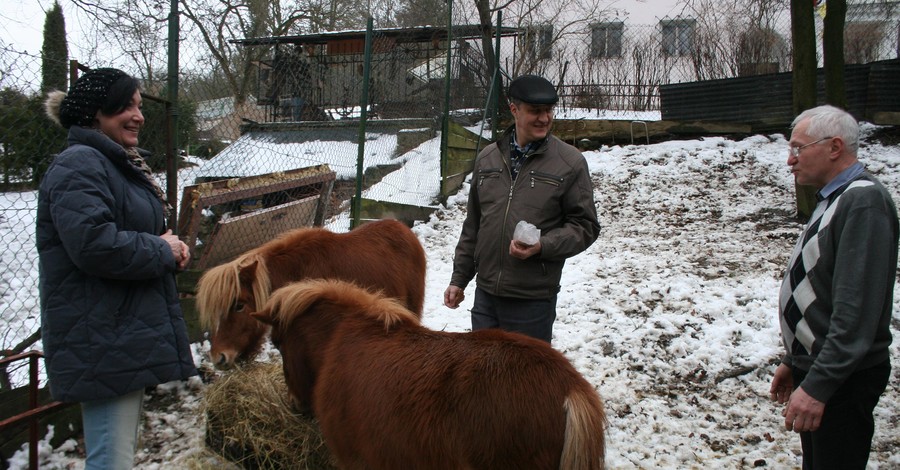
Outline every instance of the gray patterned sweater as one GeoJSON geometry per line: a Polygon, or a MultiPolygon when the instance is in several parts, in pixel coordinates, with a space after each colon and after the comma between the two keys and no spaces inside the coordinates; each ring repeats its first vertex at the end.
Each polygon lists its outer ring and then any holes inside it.
{"type": "Polygon", "coordinates": [[[854,371],[874,366],[889,359],[889,346],[891,342],[890,323],[897,266],[898,232],[897,212],[889,192],[870,174],[864,172],[820,201],[792,254],[780,293],[779,316],[786,352],[783,363],[809,371],[801,386],[813,398],[825,403],[854,371]]]}

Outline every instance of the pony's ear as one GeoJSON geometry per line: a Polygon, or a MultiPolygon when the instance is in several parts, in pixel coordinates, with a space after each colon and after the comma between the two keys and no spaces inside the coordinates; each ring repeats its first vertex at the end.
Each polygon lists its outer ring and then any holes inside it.
{"type": "Polygon", "coordinates": [[[251,284],[256,278],[256,273],[258,264],[258,260],[254,259],[253,261],[239,268],[239,279],[242,284],[251,284]]]}
{"type": "Polygon", "coordinates": [[[271,310],[272,309],[266,308],[260,311],[250,312],[250,315],[257,320],[261,322],[272,326],[274,321],[271,310]]]}

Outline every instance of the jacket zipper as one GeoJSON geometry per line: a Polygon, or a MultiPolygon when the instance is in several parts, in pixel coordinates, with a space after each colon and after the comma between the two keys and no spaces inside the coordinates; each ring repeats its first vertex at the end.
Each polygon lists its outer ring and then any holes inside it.
{"type": "Polygon", "coordinates": [[[478,177],[478,186],[482,186],[485,179],[488,178],[498,177],[502,171],[502,169],[496,168],[489,168],[491,169],[480,170],[478,177]]]}
{"type": "MultiPolygon", "coordinates": [[[[508,250],[508,247],[503,247],[503,240],[505,240],[506,222],[508,218],[511,202],[513,197],[516,180],[511,178],[506,207],[504,213],[503,221],[501,225],[502,228],[499,239],[500,244],[499,248],[501,255],[499,258],[500,262],[496,286],[495,289],[499,293],[505,266],[504,258],[505,260],[504,249],[508,250]]],[[[507,170],[511,177],[512,173],[508,159],[504,159],[503,162],[507,170]]],[[[527,154],[524,156],[525,160],[522,164],[522,168],[526,165],[531,154],[527,154]]]]}
{"type": "Polygon", "coordinates": [[[554,186],[560,186],[564,180],[563,178],[553,175],[534,171],[530,171],[529,173],[531,177],[530,182],[533,189],[536,181],[537,181],[553,185],[554,186]]]}

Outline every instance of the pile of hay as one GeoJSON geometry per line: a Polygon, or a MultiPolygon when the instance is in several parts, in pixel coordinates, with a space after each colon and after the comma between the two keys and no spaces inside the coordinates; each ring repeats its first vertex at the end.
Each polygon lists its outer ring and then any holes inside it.
{"type": "Polygon", "coordinates": [[[335,464],[324,442],[317,422],[311,417],[298,414],[290,406],[281,362],[269,363],[256,363],[231,372],[220,377],[207,387],[204,407],[207,418],[206,444],[214,452],[246,468],[335,469],[335,464]]]}

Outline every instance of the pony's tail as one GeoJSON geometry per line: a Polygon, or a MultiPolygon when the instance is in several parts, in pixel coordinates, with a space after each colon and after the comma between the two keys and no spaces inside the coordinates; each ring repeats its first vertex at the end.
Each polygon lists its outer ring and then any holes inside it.
{"type": "Polygon", "coordinates": [[[599,396],[591,386],[577,388],[571,392],[564,402],[564,408],[566,412],[566,422],[564,442],[559,470],[593,470],[605,468],[605,432],[607,425],[607,421],[603,405],[599,396]]]}

